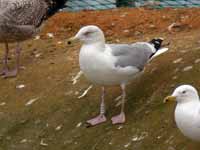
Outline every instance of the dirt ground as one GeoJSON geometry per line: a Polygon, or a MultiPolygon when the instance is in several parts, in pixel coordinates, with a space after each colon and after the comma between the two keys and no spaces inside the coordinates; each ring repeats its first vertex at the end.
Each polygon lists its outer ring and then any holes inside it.
{"type": "MultiPolygon", "coordinates": [[[[21,63],[23,66],[17,78],[9,79],[0,79],[0,150],[107,150],[199,150],[200,144],[192,141],[184,137],[177,128],[174,121],[173,114],[175,104],[163,104],[163,98],[172,92],[175,87],[181,84],[193,84],[200,92],[200,82],[199,78],[200,70],[200,9],[169,9],[157,10],[140,8],[136,9],[127,9],[123,8],[119,9],[100,11],[85,11],[73,13],[65,12],[58,13],[44,23],[44,27],[38,38],[24,42],[21,63]],[[100,91],[99,86],[93,86],[86,96],[82,98],[78,98],[91,84],[83,76],[78,80],[76,84],[72,84],[72,78],[79,72],[78,55],[80,45],[66,46],[66,39],[73,36],[83,25],[94,24],[102,28],[109,43],[130,43],[138,41],[147,41],[154,37],[163,37],[165,40],[165,44],[169,44],[170,51],[157,58],[147,65],[144,72],[139,78],[129,85],[127,91],[128,93],[126,106],[127,122],[123,125],[112,125],[110,121],[101,125],[91,128],[86,128],[84,124],[86,120],[98,114],[100,91]],[[169,27],[173,24],[172,28],[169,27]]],[[[106,98],[107,110],[107,114],[108,118],[118,113],[119,108],[115,106],[117,102],[113,100],[120,95],[120,91],[119,87],[108,87],[106,98]]],[[[14,66],[14,52],[12,52],[9,59],[10,67],[14,66]]],[[[1,45],[0,57],[3,58],[3,45],[1,45]]],[[[14,44],[9,47],[14,48],[14,44]]]]}

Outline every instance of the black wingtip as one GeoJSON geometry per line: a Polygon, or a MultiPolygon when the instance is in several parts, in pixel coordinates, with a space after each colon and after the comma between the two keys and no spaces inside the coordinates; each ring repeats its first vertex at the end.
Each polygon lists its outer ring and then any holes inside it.
{"type": "Polygon", "coordinates": [[[155,47],[156,51],[160,49],[162,45],[162,42],[165,40],[162,38],[155,38],[150,41],[148,42],[151,44],[155,47]]]}

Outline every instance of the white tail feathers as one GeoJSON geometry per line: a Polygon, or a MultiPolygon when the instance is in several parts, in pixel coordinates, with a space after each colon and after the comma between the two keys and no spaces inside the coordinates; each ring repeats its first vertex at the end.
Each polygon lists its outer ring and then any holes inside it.
{"type": "Polygon", "coordinates": [[[156,57],[168,51],[170,49],[168,48],[162,48],[160,49],[153,55],[149,61],[150,61],[156,57]]]}

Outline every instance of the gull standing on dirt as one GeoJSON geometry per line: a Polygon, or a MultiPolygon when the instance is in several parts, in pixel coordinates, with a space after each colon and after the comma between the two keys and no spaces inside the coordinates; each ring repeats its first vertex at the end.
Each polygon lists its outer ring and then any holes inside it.
{"type": "MultiPolygon", "coordinates": [[[[88,80],[95,84],[102,86],[102,90],[100,110],[100,114],[96,117],[92,119],[87,121],[88,124],[92,126],[105,122],[107,120],[105,114],[105,106],[104,102],[105,90],[104,86],[109,85],[120,85],[122,90],[122,99],[121,110],[120,114],[115,116],[111,119],[113,124],[125,123],[125,116],[124,109],[126,93],[125,89],[127,84],[129,83],[137,76],[142,72],[146,63],[156,54],[158,49],[159,49],[163,39],[155,39],[150,42],[140,42],[133,44],[106,44],[105,41],[104,34],[100,28],[93,25],[82,27],[76,35],[68,40],[68,44],[77,41],[81,41],[83,44],[80,51],[79,57],[79,61],[81,70],[84,74],[88,80]]],[[[162,52],[169,50],[167,49],[163,49],[162,52]]]]}
{"type": "Polygon", "coordinates": [[[172,95],[165,98],[164,101],[164,102],[171,101],[176,101],[177,103],[177,105],[175,109],[175,121],[178,127],[183,134],[187,137],[191,139],[196,141],[200,141],[200,102],[197,90],[193,87],[190,85],[181,85],[175,89],[172,95]]]}
{"type": "Polygon", "coordinates": [[[0,73],[2,75],[5,77],[14,77],[16,76],[18,72],[20,67],[19,63],[20,57],[20,53],[21,49],[19,43],[32,37],[37,33],[39,28],[38,28],[41,24],[48,11],[48,4],[49,4],[47,0],[0,0],[0,43],[4,43],[5,45],[5,55],[3,61],[3,69],[0,73]],[[8,68],[8,58],[9,48],[8,43],[13,43],[15,42],[17,43],[16,54],[16,66],[14,70],[10,71],[8,68]]]}

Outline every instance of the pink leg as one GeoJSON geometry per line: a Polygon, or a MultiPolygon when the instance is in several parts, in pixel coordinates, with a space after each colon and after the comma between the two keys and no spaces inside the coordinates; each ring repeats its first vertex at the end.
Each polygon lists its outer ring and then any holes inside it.
{"type": "Polygon", "coordinates": [[[5,75],[6,73],[7,71],[8,73],[8,57],[9,49],[8,44],[9,43],[5,42],[5,53],[3,61],[3,68],[1,72],[0,71],[0,75],[5,75]]]}
{"type": "Polygon", "coordinates": [[[19,66],[20,54],[21,49],[18,42],[16,50],[16,66],[14,70],[9,71],[7,70],[4,75],[3,77],[5,78],[16,77],[18,72],[19,72],[19,70],[20,64],[19,66]]]}
{"type": "Polygon", "coordinates": [[[103,86],[102,88],[101,102],[100,109],[100,114],[96,117],[89,120],[87,122],[90,126],[94,126],[101,123],[106,122],[107,118],[106,120],[105,113],[105,102],[104,104],[105,90],[103,86]]]}
{"type": "Polygon", "coordinates": [[[112,118],[111,121],[112,119],[112,124],[118,124],[125,123],[126,120],[125,117],[124,109],[125,105],[125,96],[126,98],[125,84],[123,84],[121,85],[122,93],[122,100],[121,109],[121,113],[119,115],[112,117],[112,118]]]}

